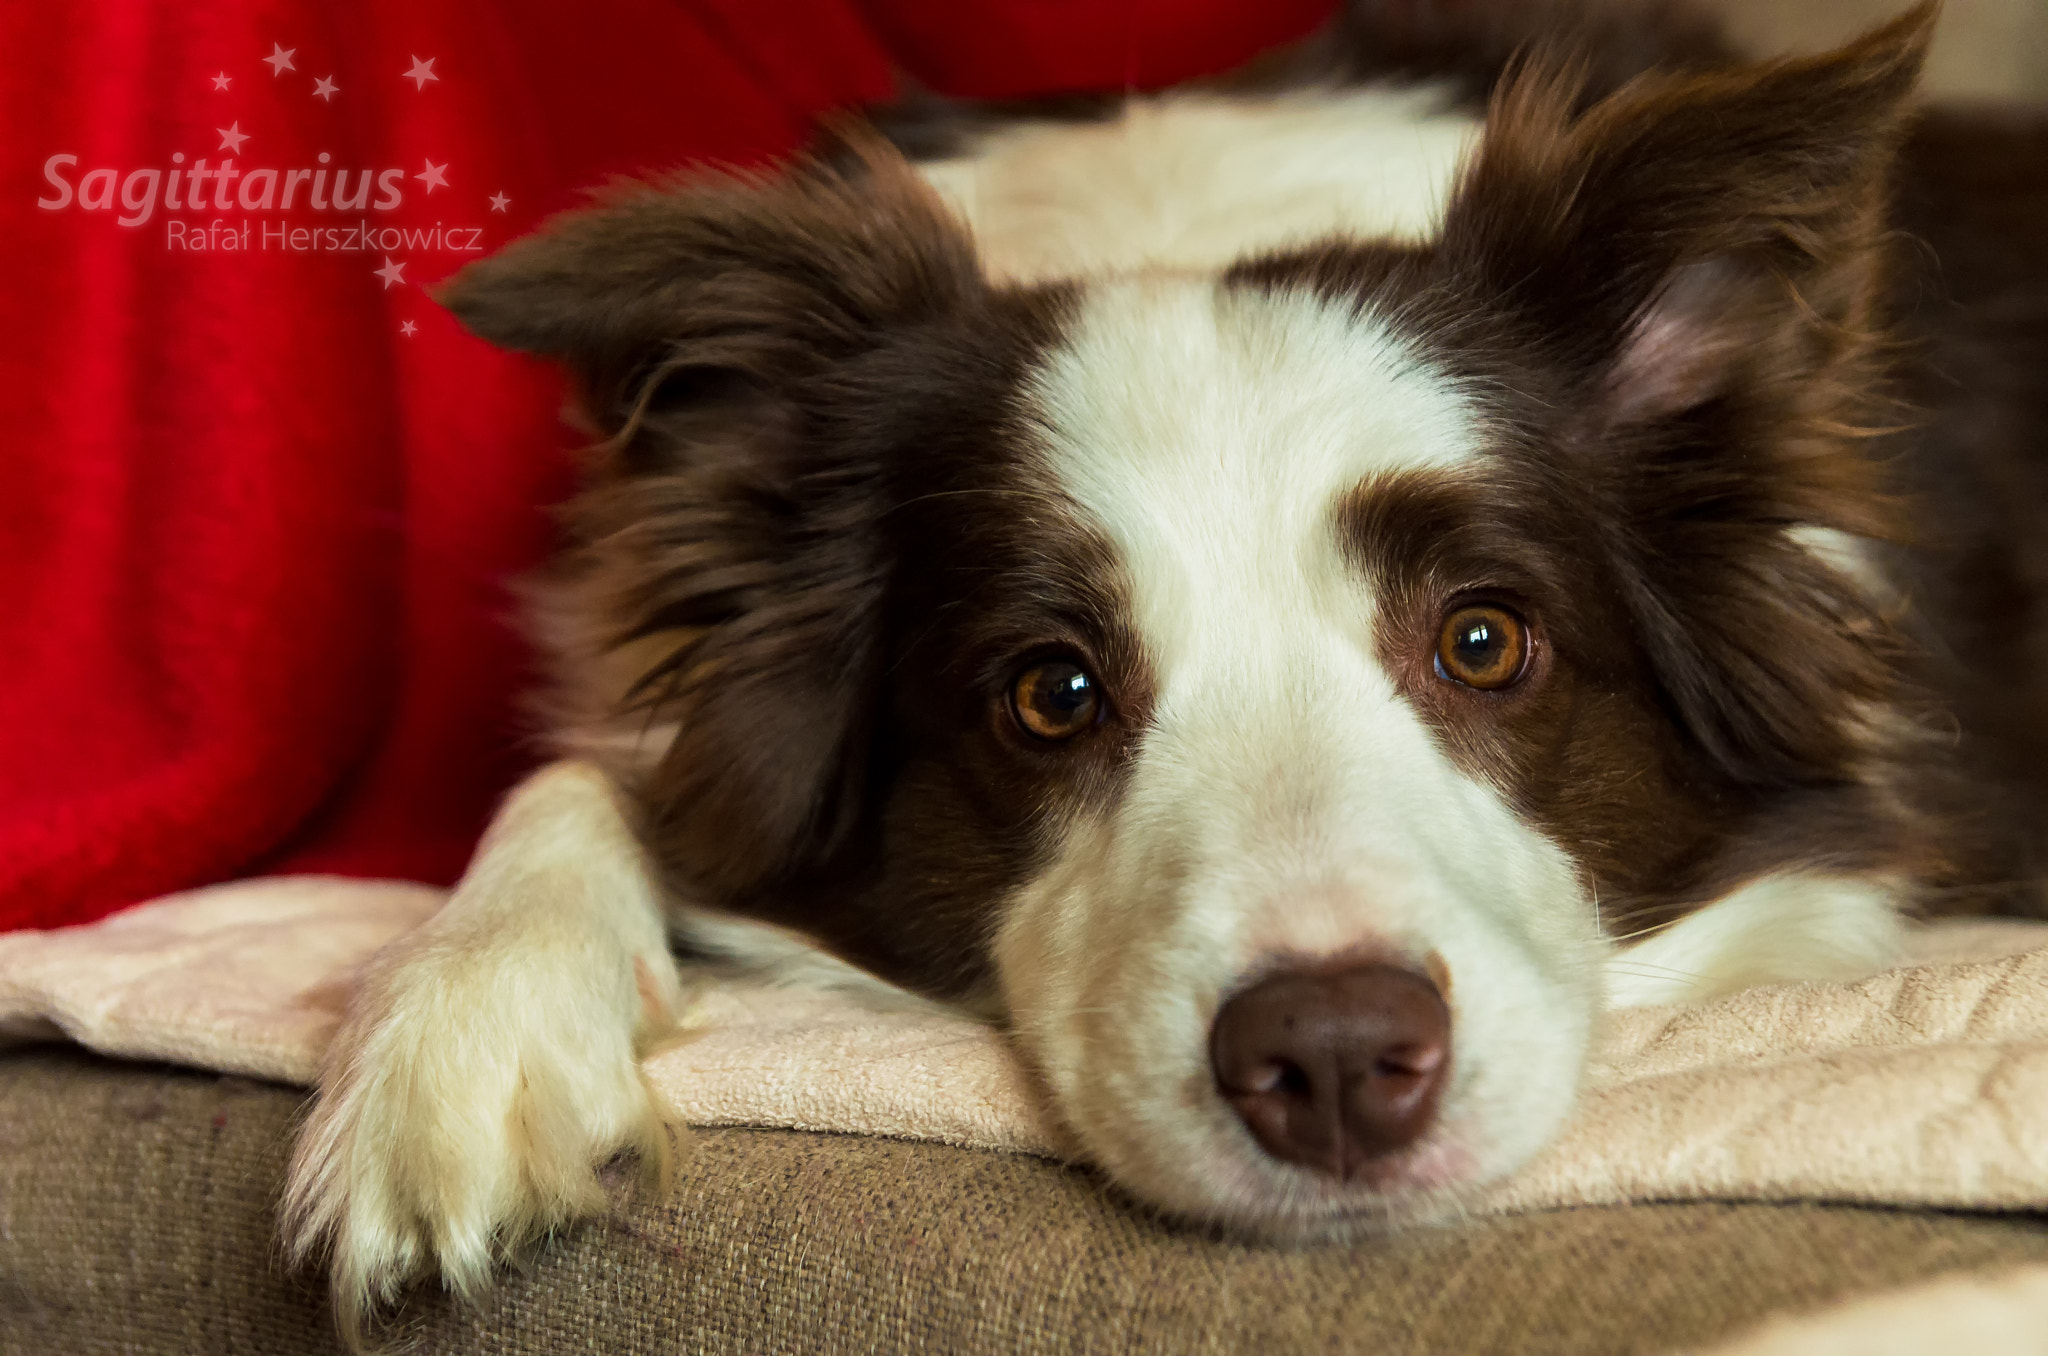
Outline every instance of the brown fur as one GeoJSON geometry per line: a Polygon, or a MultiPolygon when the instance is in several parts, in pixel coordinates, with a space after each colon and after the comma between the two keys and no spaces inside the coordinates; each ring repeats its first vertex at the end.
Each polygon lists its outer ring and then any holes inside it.
{"type": "Polygon", "coordinates": [[[591,485],[568,514],[575,542],[554,589],[601,620],[563,660],[565,680],[634,645],[652,656],[572,715],[591,723],[673,725],[679,733],[654,764],[613,758],[613,774],[634,791],[654,855],[683,897],[797,927],[878,973],[923,992],[960,997],[982,981],[993,907],[1031,864],[1054,808],[1100,797],[1124,755],[1147,683],[1119,627],[1113,568],[1041,482],[1011,423],[1023,366],[1059,330],[1061,292],[993,292],[975,274],[967,241],[901,163],[857,135],[775,181],[712,181],[624,196],[463,275],[447,300],[468,325],[497,341],[569,360],[608,439],[591,485]],[[1059,648],[1087,654],[1121,695],[1128,715],[1053,755],[1014,732],[1003,705],[1012,676],[1028,658],[1059,648]]]}
{"type": "MultiPolygon", "coordinates": [[[[1935,831],[1968,811],[1961,795],[1906,795],[1929,755],[1892,611],[1785,534],[1795,524],[1897,536],[1901,515],[1870,435],[1899,418],[1883,384],[1887,177],[1932,17],[1925,6],[1837,55],[1754,67],[1637,75],[1652,46],[1678,66],[1716,51],[1672,11],[1574,57],[1534,57],[1502,78],[1494,51],[1491,133],[1452,203],[1441,238],[1423,247],[1334,244],[1240,265],[1234,285],[1309,289],[1391,317],[1488,401],[1500,453],[1488,474],[1361,495],[1350,524],[1364,564],[1391,588],[1389,663],[1462,761],[1497,782],[1581,862],[1618,931],[1667,919],[1753,875],[1789,867],[1906,870],[1944,891],[1968,890],[1935,831]],[[1471,590],[1503,592],[1533,609],[1543,655],[1537,680],[1476,702],[1414,672],[1444,605],[1471,590]]],[[[570,668],[632,644],[651,654],[580,718],[681,729],[658,763],[614,768],[637,793],[658,860],[686,897],[793,925],[889,978],[940,995],[976,989],[1000,898],[1031,870],[1051,818],[1111,793],[1144,723],[1146,664],[1119,628],[1115,567],[1035,476],[1015,392],[1034,355],[1059,338],[1063,294],[992,289],[975,272],[970,244],[895,158],[855,134],[774,181],[704,181],[628,196],[464,275],[451,301],[488,338],[569,359],[609,449],[572,518],[567,590],[604,621],[570,668]],[[1057,758],[1016,739],[1000,708],[1018,664],[1057,647],[1093,658],[1123,710],[1057,758]]],[[[1434,9],[1396,6],[1421,52],[1434,9]]]]}
{"type": "MultiPolygon", "coordinates": [[[[1675,702],[1626,599],[1652,585],[1619,586],[1616,573],[1636,567],[1603,551],[1596,504],[1562,478],[1481,473],[1416,476],[1362,486],[1345,515],[1348,539],[1378,598],[1377,634],[1382,662],[1462,767],[1500,788],[1520,813],[1568,851],[1586,875],[1610,929],[1620,936],[1672,918],[1754,876],[1787,869],[1919,872],[1926,864],[1922,821],[1872,791],[1866,761],[1894,752],[1871,747],[1779,779],[1743,778],[1724,766],[1672,715],[1675,702]],[[1438,625],[1451,608],[1474,598],[1507,604],[1526,618],[1533,632],[1533,655],[1520,682],[1498,691],[1474,691],[1443,681],[1431,665],[1438,625]]],[[[1778,617],[1760,637],[1792,649],[1841,644],[1830,608],[1778,617]]],[[[1679,598],[1674,604],[1688,611],[1718,601],[1679,598]]]]}
{"type": "Polygon", "coordinates": [[[1583,67],[1534,60],[1496,90],[1488,139],[1451,204],[1442,241],[1412,249],[1332,245],[1239,267],[1243,285],[1309,288],[1394,319],[1485,395],[1502,453],[1487,473],[1451,485],[1365,488],[1350,526],[1374,573],[1395,585],[1388,663],[1466,761],[1498,781],[1586,867],[1615,926],[1627,931],[1727,889],[1734,869],[1929,867],[1922,823],[1873,787],[1874,765],[1909,754],[1878,743],[1858,707],[1894,710],[1903,699],[1902,645],[1881,605],[1785,534],[1802,523],[1867,536],[1896,535],[1898,506],[1868,445],[1876,421],[1893,416],[1880,385],[1885,178],[1931,17],[1923,8],[1838,55],[1719,73],[1646,76],[1582,113],[1583,67]],[[1414,670],[1446,606],[1462,591],[1519,597],[1548,639],[1539,671],[1513,692],[1466,695],[1414,670]],[[1827,831],[1778,837],[1779,853],[1727,852],[1794,808],[1827,831]]]}
{"type": "Polygon", "coordinates": [[[1957,759],[1949,776],[1926,785],[1957,823],[1957,845],[1974,869],[1950,883],[1942,900],[1949,909],[2043,908],[2039,884],[2048,874],[2042,829],[2048,822],[2048,532],[2048,286],[2048,111],[1982,108],[1934,111],[1918,121],[1905,144],[1897,207],[1899,274],[1893,301],[1904,338],[1899,389],[1914,417],[1883,449],[1918,509],[1910,546],[1893,561],[1916,605],[1924,680],[1944,694],[1957,759]]]}

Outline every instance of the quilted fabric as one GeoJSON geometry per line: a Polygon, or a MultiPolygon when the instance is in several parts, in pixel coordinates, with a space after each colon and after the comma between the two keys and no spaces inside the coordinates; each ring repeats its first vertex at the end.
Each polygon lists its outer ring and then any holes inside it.
{"type": "MultiPolygon", "coordinates": [[[[1856,983],[1765,986],[1695,1007],[1623,1010],[1608,1019],[1577,1114],[1560,1139],[1485,1203],[1491,1211],[1683,1198],[1840,1201],[2048,1211],[2048,924],[1981,922],[1939,924],[1918,936],[1916,963],[1856,983]]],[[[439,907],[440,891],[405,883],[291,877],[230,883],[154,902],[87,927],[0,937],[0,1037],[67,1037],[100,1052],[309,1084],[361,961],[439,907]]],[[[1072,1145],[1042,1110],[1031,1078],[996,1031],[934,1010],[876,1014],[839,995],[769,989],[697,977],[682,1038],[648,1060],[649,1078],[678,1121],[860,1133],[1071,1158],[1072,1145]]]]}

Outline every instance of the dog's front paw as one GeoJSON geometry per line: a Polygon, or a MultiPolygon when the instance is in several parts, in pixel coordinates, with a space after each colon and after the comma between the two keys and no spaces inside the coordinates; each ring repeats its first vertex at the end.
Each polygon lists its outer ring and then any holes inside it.
{"type": "Polygon", "coordinates": [[[566,943],[559,937],[461,935],[478,930],[437,927],[443,916],[380,957],[365,979],[323,1065],[320,1097],[296,1144],[284,1198],[284,1243],[295,1261],[327,1251],[336,1319],[353,1344],[367,1315],[419,1276],[436,1271],[452,1289],[473,1294],[500,1257],[553,1228],[601,1209],[605,1196],[596,1169],[621,1149],[636,1150],[649,1176],[665,1174],[669,1141],[658,1106],[640,1071],[637,1055],[670,1023],[677,981],[669,958],[566,943]]]}

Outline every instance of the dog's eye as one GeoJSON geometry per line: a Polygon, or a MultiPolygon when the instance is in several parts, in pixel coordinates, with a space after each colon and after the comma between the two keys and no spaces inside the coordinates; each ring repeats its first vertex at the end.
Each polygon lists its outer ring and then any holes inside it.
{"type": "Polygon", "coordinates": [[[1439,676],[1476,689],[1491,690],[1506,687],[1521,677],[1529,655],[1528,634],[1523,620],[1507,608],[1492,604],[1472,604],[1455,609],[1445,620],[1439,634],[1435,666],[1439,676]]]}
{"type": "Polygon", "coordinates": [[[1018,724],[1028,733],[1040,739],[1055,741],[1068,739],[1093,726],[1101,711],[1101,700],[1095,680],[1087,670],[1071,659],[1057,658],[1035,663],[1021,672],[1013,682],[1010,693],[1012,712],[1018,724]]]}

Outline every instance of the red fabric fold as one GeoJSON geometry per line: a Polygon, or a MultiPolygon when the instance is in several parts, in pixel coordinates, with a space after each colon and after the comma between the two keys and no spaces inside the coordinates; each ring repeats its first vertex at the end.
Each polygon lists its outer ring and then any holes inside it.
{"type": "Polygon", "coordinates": [[[8,429],[0,470],[0,928],[72,924],[174,889],[267,869],[453,879],[499,794],[532,757],[515,697],[531,671],[509,585],[549,549],[549,507],[570,487],[573,449],[550,373],[463,335],[422,288],[579,200],[587,185],[698,161],[755,164],[790,152],[819,113],[888,96],[899,68],[944,93],[971,95],[1166,82],[1225,68],[1313,26],[1328,3],[1010,0],[965,8],[926,0],[825,0],[458,4],[451,0],[225,0],[204,6],[84,0],[0,8],[0,252],[12,275],[0,295],[0,387],[8,429]],[[205,209],[166,206],[161,190],[200,164],[236,169],[226,190],[209,174],[205,209]],[[312,207],[312,172],[369,190],[355,208],[312,207]],[[358,249],[332,248],[317,232],[352,228],[358,249]],[[293,170],[310,172],[287,209],[281,187],[293,170]],[[148,170],[160,175],[153,206],[140,208],[148,170]]]}

